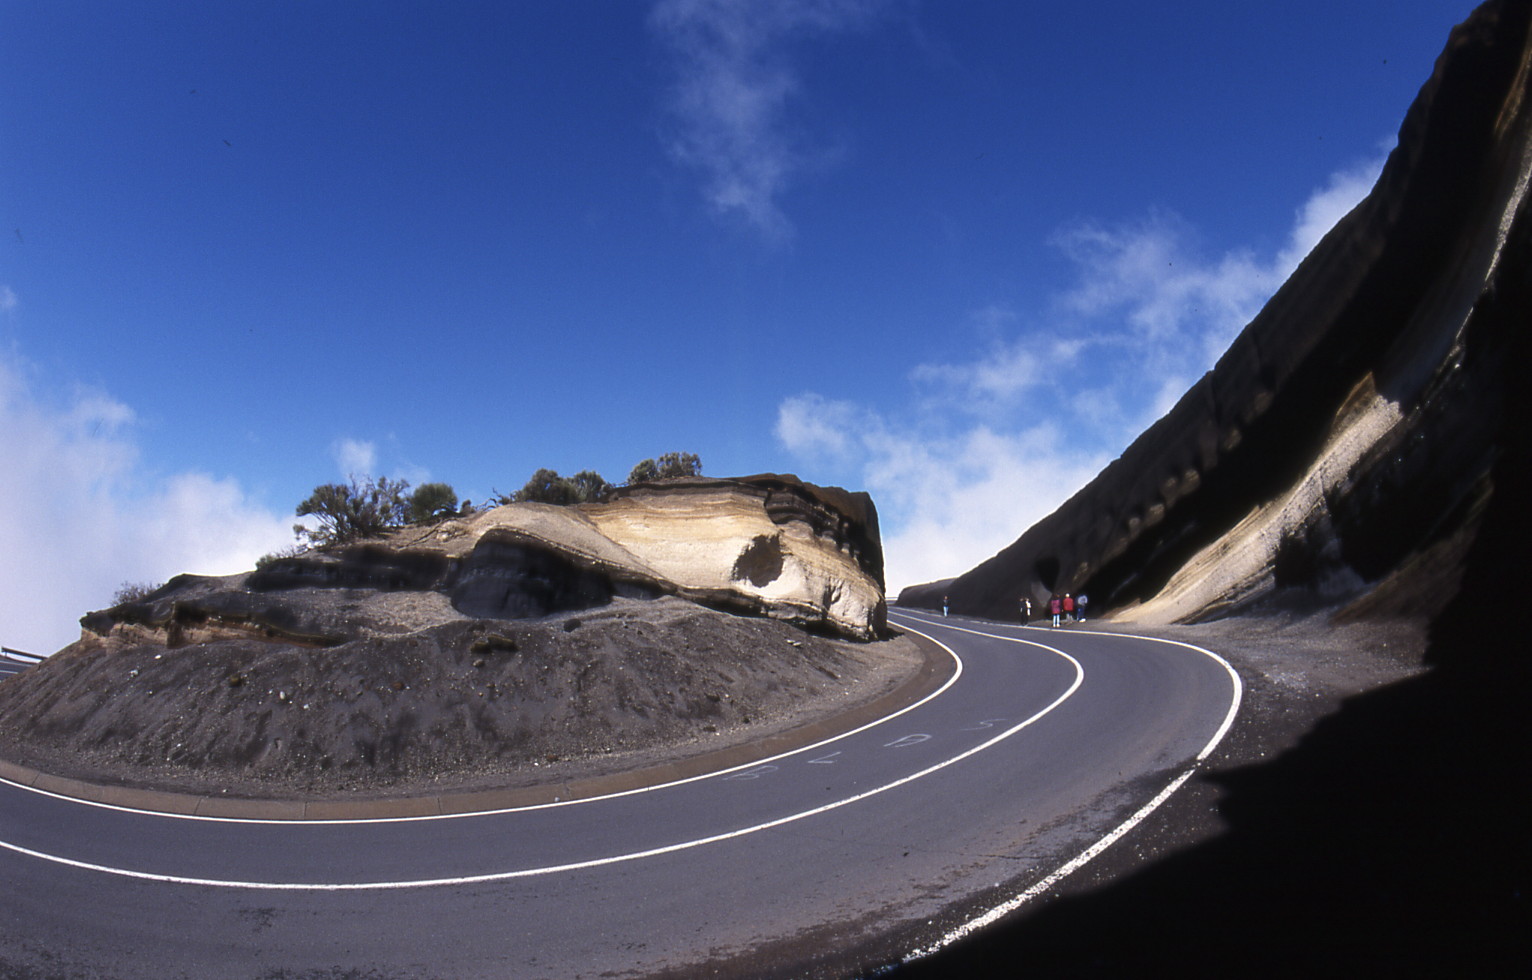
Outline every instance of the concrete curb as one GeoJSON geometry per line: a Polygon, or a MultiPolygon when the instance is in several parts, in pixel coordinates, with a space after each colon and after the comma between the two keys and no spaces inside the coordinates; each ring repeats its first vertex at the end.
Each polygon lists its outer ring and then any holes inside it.
{"type": "Polygon", "coordinates": [[[0,779],[68,798],[150,812],[236,819],[308,821],[335,820],[370,820],[484,812],[585,799],[651,787],[745,765],[808,746],[851,731],[900,710],[933,693],[952,676],[956,666],[948,652],[920,635],[905,633],[921,650],[925,659],[916,674],[899,687],[877,699],[845,713],[766,738],[669,763],[595,777],[532,786],[365,800],[322,799],[306,800],[251,799],[181,793],[91,782],[52,775],[0,759],[0,779]]]}

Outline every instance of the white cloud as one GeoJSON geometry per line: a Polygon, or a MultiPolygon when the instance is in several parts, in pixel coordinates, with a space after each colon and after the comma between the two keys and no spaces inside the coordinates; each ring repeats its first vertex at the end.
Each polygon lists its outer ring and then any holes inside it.
{"type": "Polygon", "coordinates": [[[51,653],[78,636],[78,618],[87,611],[106,607],[122,582],[161,582],[178,573],[228,574],[252,567],[257,556],[292,543],[291,521],[250,500],[235,481],[192,472],[160,476],[145,465],[133,437],[134,414],[129,407],[99,391],[80,388],[51,403],[29,384],[29,367],[10,358],[0,357],[0,478],[0,632],[0,643],[37,653],[51,653]]]}
{"type": "Polygon", "coordinates": [[[1375,182],[1382,160],[1338,173],[1297,211],[1287,244],[1266,259],[1245,250],[1205,259],[1192,248],[1192,229],[1175,215],[1159,211],[1136,223],[1111,226],[1084,224],[1058,235],[1056,242],[1077,263],[1078,280],[1035,316],[1022,316],[1005,304],[991,304],[970,315],[970,325],[983,341],[979,357],[916,367],[909,378],[921,395],[894,413],[811,393],[792,396],[780,404],[774,433],[787,451],[870,491],[879,505],[890,594],[904,586],[960,574],[999,551],[1083,486],[1148,425],[1165,413],[1222,352],[1333,223],[1350,210],[1375,182]]]}
{"type": "Polygon", "coordinates": [[[1046,515],[1107,462],[1106,456],[1070,445],[1065,432],[1049,421],[1017,431],[1001,432],[980,423],[945,439],[922,433],[919,421],[898,422],[855,404],[808,394],[787,398],[779,408],[775,435],[789,451],[829,467],[855,470],[877,503],[884,532],[886,579],[892,595],[906,585],[954,574],[988,557],[1032,523],[1046,515]]]}
{"type": "Polygon", "coordinates": [[[1082,270],[1078,284],[1059,299],[1059,308],[1107,331],[1113,342],[1166,350],[1179,359],[1181,350],[1192,349],[1202,356],[1222,351],[1290,272],[1238,250],[1210,262],[1197,255],[1190,245],[1191,231],[1179,217],[1157,211],[1141,222],[1113,227],[1082,225],[1064,232],[1055,241],[1082,270]]]}
{"type": "Polygon", "coordinates": [[[14,311],[17,307],[19,303],[18,297],[10,287],[5,285],[0,285],[0,312],[8,313],[14,311]]]}
{"type": "Polygon", "coordinates": [[[1383,155],[1332,175],[1326,187],[1312,195],[1299,210],[1288,246],[1278,257],[1277,266],[1285,279],[1331,228],[1360,202],[1376,183],[1386,159],[1388,147],[1385,147],[1383,155]]]}
{"type": "Polygon", "coordinates": [[[790,235],[791,227],[778,199],[802,170],[817,165],[826,155],[789,124],[786,107],[801,90],[801,77],[784,53],[785,41],[798,36],[844,32],[865,26],[885,3],[881,0],[662,0],[653,8],[649,25],[673,55],[676,78],[667,106],[677,125],[666,142],[672,158],[703,173],[705,198],[716,213],[738,217],[772,240],[790,235]]]}
{"type": "MultiPolygon", "coordinates": [[[[850,403],[828,401],[816,395],[807,395],[789,399],[780,407],[776,429],[777,438],[792,452],[804,457],[838,459],[853,453],[855,433],[863,427],[858,418],[867,414],[850,403]]],[[[876,421],[869,415],[869,421],[876,421]]]]}
{"type": "Polygon", "coordinates": [[[377,466],[377,451],[374,442],[344,438],[336,441],[331,448],[337,466],[342,476],[348,479],[354,477],[359,479],[374,476],[377,466]]]}

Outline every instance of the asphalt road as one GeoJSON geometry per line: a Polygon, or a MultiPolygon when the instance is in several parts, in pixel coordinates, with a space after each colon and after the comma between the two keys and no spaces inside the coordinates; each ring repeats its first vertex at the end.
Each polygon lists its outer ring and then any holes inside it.
{"type": "Polygon", "coordinates": [[[0,783],[0,974],[7,977],[456,978],[642,976],[673,970],[685,975],[849,975],[939,943],[989,908],[1033,894],[1181,779],[1224,733],[1240,698],[1237,677],[1219,658],[1183,645],[1073,629],[1056,631],[898,614],[895,621],[947,645],[962,667],[948,687],[908,710],[837,740],[738,770],[615,797],[487,814],[389,821],[306,823],[193,819],[91,806],[0,783]]]}

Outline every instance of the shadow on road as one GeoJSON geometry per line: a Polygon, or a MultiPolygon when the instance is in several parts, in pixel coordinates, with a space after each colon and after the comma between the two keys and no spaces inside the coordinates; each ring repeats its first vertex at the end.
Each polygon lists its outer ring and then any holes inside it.
{"type": "MultiPolygon", "coordinates": [[[[1353,698],[1275,761],[1207,777],[1219,788],[1227,832],[1091,893],[1060,897],[983,936],[895,972],[900,979],[958,976],[1125,976],[1156,969],[1175,976],[1518,976],[1532,964],[1532,897],[1529,888],[1529,706],[1532,654],[1526,637],[1505,635],[1526,599],[1526,553],[1532,541],[1532,480],[1529,476],[1529,385],[1510,384],[1491,497],[1457,597],[1432,624],[1426,674],[1353,698]]],[[[1516,330],[1509,365],[1525,365],[1529,344],[1524,325],[1516,330]]]]}

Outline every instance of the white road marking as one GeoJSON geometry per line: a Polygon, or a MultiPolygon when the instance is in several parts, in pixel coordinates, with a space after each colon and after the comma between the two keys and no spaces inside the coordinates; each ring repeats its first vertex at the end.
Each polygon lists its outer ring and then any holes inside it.
{"type": "Polygon", "coordinates": [[[224,823],[271,825],[334,825],[400,823],[495,816],[508,813],[595,803],[636,794],[652,792],[703,780],[715,778],[816,750],[889,722],[928,703],[948,691],[964,672],[961,658],[943,644],[937,643],[955,660],[955,672],[936,690],[910,705],[856,728],[797,749],[792,749],[767,758],[672,781],[602,795],[498,809],[391,817],[312,819],[275,819],[161,812],[78,798],[27,785],[0,777],[0,782],[16,789],[78,805],[159,818],[224,823]]]}
{"type": "Polygon", "coordinates": [[[1180,646],[1208,656],[1222,666],[1229,675],[1232,685],[1231,704],[1220,726],[1188,767],[1158,794],[1121,824],[1068,862],[1015,896],[949,931],[933,943],[910,952],[903,959],[908,962],[926,957],[995,922],[1046,892],[1099,855],[1144,820],[1175,793],[1196,771],[1221,742],[1234,722],[1243,696],[1243,684],[1234,668],[1225,659],[1209,650],[1180,641],[1118,633],[1090,631],[1092,636],[1119,636],[1180,646]]]}
{"type": "Polygon", "coordinates": [[[723,777],[724,781],[753,780],[770,773],[778,771],[779,767],[773,764],[759,766],[723,777]]]}
{"type": "MultiPolygon", "coordinates": [[[[0,848],[65,866],[134,879],[186,885],[270,891],[350,891],[387,890],[487,883],[576,871],[649,858],[734,839],[810,818],[865,800],[921,779],[988,749],[1027,728],[1060,706],[1077,691],[1085,679],[1082,665],[1067,653],[1034,641],[1002,636],[998,639],[1040,647],[1058,655],[1072,663],[1077,674],[1069,688],[1037,713],[994,737],[941,762],[878,787],[827,804],[740,829],[647,850],[572,863],[480,875],[383,882],[316,883],[287,882],[253,882],[168,875],[105,866],[52,855],[0,841],[0,848]]],[[[949,647],[920,630],[907,627],[939,645],[961,663],[961,659],[949,647]]]]}

